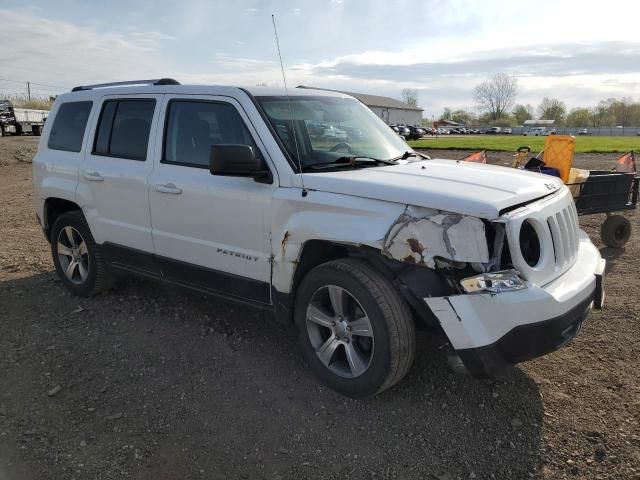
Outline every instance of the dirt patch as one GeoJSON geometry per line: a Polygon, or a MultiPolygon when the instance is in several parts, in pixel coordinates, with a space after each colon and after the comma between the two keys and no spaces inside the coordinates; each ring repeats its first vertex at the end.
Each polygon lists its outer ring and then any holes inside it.
{"type": "MultiPolygon", "coordinates": [[[[564,349],[506,372],[496,381],[476,381],[448,370],[442,340],[420,334],[416,362],[405,381],[372,400],[351,401],[317,384],[297,353],[293,332],[261,312],[137,279],[122,280],[113,292],[90,299],[70,297],[53,272],[48,246],[35,220],[32,209],[30,165],[17,159],[13,149],[35,151],[34,138],[0,138],[0,361],[0,478],[9,480],[37,478],[246,479],[332,478],[371,479],[525,479],[529,478],[640,479],[640,381],[638,377],[640,289],[637,213],[629,215],[635,232],[626,250],[601,250],[608,259],[606,310],[593,313],[577,338],[564,349]]],[[[600,247],[598,229],[603,216],[581,218],[582,225],[600,247]]],[[[597,161],[579,157],[576,163],[597,161]]]]}

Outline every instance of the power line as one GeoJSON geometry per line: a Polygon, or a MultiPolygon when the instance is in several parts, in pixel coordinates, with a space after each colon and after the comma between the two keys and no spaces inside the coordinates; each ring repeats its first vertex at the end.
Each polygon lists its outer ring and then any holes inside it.
{"type": "Polygon", "coordinates": [[[26,80],[22,81],[14,80],[10,79],[0,78],[0,81],[23,84],[30,83],[32,84],[30,85],[36,85],[46,87],[62,89],[69,89],[73,87],[65,86],[55,85],[39,83],[26,81],[26,80]]]}

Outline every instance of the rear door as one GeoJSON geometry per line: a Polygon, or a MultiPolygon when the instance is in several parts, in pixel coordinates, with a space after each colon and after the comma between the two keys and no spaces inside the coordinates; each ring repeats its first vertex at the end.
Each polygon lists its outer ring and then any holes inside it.
{"type": "MultiPolygon", "coordinates": [[[[105,244],[108,255],[117,254],[122,257],[129,255],[143,258],[153,253],[148,197],[148,179],[153,167],[154,139],[162,95],[104,96],[101,101],[99,118],[90,134],[91,143],[80,171],[78,193],[84,200],[83,208],[96,242],[105,244]]],[[[127,263],[134,263],[135,258],[128,258],[127,263]]]]}

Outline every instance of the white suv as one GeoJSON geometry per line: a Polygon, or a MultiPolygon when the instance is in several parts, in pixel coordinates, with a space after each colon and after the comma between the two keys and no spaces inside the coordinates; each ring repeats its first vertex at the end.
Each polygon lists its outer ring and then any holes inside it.
{"type": "Polygon", "coordinates": [[[35,211],[51,245],[54,266],[65,285],[75,295],[90,296],[108,288],[116,274],[133,273],[228,298],[271,311],[278,320],[297,325],[302,354],[315,374],[332,388],[349,396],[371,395],[391,387],[405,375],[414,361],[416,324],[448,337],[454,356],[474,376],[490,375],[504,367],[557,349],[575,336],[592,306],[601,306],[604,262],[579,225],[570,191],[556,178],[503,167],[446,160],[429,160],[414,151],[365,106],[348,95],[304,89],[288,93],[275,89],[180,85],[171,79],[76,87],[56,100],[33,163],[35,211]],[[362,132],[355,140],[309,136],[307,124],[326,123],[362,132]]]}

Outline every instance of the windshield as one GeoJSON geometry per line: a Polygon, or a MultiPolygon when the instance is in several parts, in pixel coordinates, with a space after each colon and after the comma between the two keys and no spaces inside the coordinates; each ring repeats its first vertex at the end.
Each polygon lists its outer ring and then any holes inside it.
{"type": "Polygon", "coordinates": [[[356,99],[325,96],[278,96],[256,97],[271,124],[291,157],[296,163],[300,162],[303,167],[334,162],[343,157],[363,157],[387,161],[398,158],[410,149],[403,139],[365,106],[356,99]]]}

